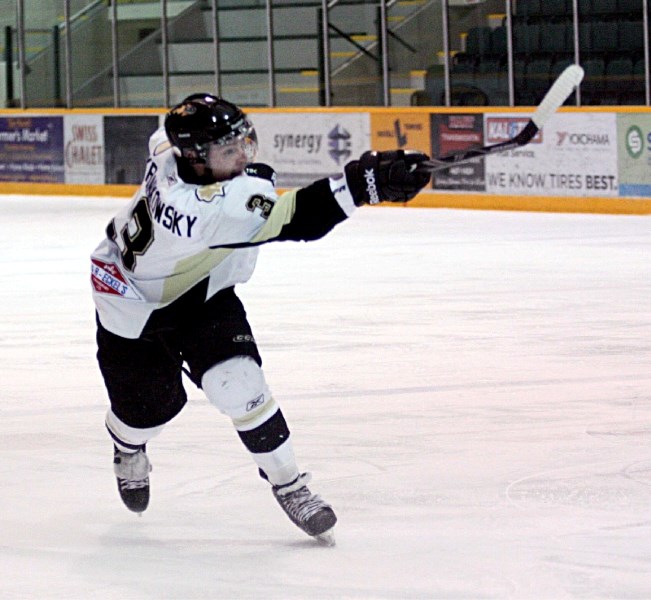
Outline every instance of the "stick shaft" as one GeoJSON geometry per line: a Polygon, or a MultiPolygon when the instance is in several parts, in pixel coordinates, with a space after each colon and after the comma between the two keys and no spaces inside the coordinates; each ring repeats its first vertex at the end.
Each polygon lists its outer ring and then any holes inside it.
{"type": "Polygon", "coordinates": [[[567,99],[583,78],[583,69],[577,65],[569,65],[558,77],[544,97],[524,129],[511,139],[499,143],[457,152],[423,162],[420,166],[433,172],[446,169],[453,165],[467,162],[494,154],[501,153],[529,143],[550,117],[567,99]]]}

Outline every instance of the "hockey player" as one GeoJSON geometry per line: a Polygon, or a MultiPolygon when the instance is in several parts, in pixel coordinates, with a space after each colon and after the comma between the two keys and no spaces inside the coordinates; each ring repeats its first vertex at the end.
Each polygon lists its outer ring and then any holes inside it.
{"type": "Polygon", "coordinates": [[[301,472],[296,463],[288,425],[265,380],[258,349],[234,285],[248,281],[253,272],[260,244],[274,241],[319,239],[362,204],[409,201],[429,181],[429,173],[418,166],[429,157],[416,151],[367,152],[345,166],[344,173],[277,196],[274,189],[275,173],[269,166],[254,162],[258,143],[253,125],[237,106],[209,94],[192,94],[167,114],[164,125],[151,136],[143,181],[134,198],[107,224],[106,237],[91,255],[91,278],[97,314],[97,357],[110,401],[105,423],[114,444],[114,470],[121,499],[129,509],[140,514],[148,507],[150,464],[145,445],[183,408],[187,399],[181,376],[184,370],[214,406],[230,418],[239,436],[283,510],[295,524],[310,536],[333,544],[334,509],[307,488],[311,474],[301,472]]]}

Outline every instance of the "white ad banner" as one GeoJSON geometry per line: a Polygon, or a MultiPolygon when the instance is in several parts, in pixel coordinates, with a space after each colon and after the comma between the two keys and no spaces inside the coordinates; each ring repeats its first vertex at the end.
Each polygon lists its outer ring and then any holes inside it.
{"type": "Polygon", "coordinates": [[[65,169],[65,182],[73,184],[96,184],[105,182],[104,149],[103,115],[80,115],[66,115],[64,119],[64,147],[65,169]]]}
{"type": "Polygon", "coordinates": [[[338,112],[326,113],[307,112],[285,113],[258,113],[251,111],[249,115],[255,127],[259,142],[259,151],[257,160],[268,164],[275,169],[278,175],[277,186],[282,187],[302,186],[317,180],[334,174],[341,173],[345,164],[370,148],[370,118],[368,113],[342,113],[338,112]]]}
{"type": "MultiPolygon", "coordinates": [[[[486,157],[486,192],[502,194],[564,196],[618,196],[618,171],[616,117],[615,113],[555,113],[529,145],[498,155],[486,157]]],[[[528,121],[528,116],[521,114],[496,114],[486,113],[484,117],[485,144],[493,144],[504,141],[518,133],[528,121]]]]}

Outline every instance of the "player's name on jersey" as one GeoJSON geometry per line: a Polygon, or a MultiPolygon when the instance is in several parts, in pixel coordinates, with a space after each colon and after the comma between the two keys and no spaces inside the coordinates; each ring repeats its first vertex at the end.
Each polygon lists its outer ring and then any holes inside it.
{"type": "Polygon", "coordinates": [[[181,237],[186,237],[191,238],[193,228],[198,219],[198,215],[187,215],[179,212],[171,205],[167,205],[158,198],[155,202],[153,209],[153,218],[158,223],[173,233],[181,237]]]}

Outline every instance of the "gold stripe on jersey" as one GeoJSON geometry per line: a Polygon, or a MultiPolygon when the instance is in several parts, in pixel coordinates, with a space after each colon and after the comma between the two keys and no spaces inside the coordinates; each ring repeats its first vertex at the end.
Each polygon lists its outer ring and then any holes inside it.
{"type": "Polygon", "coordinates": [[[234,250],[226,247],[217,249],[207,249],[195,255],[179,260],[176,264],[174,272],[165,279],[161,296],[160,303],[165,305],[175,300],[198,283],[209,276],[211,270],[226,259],[234,250]]]}
{"type": "Polygon", "coordinates": [[[294,189],[284,193],[279,196],[264,225],[260,230],[250,241],[253,243],[258,243],[270,240],[278,236],[282,228],[291,221],[294,215],[296,207],[296,194],[298,190],[294,189]]]}
{"type": "MultiPolygon", "coordinates": [[[[195,255],[180,260],[176,263],[174,272],[165,279],[160,301],[163,306],[173,301],[209,275],[210,271],[226,259],[235,250],[232,248],[218,248],[214,249],[207,249],[195,255]]],[[[284,225],[290,222],[294,214],[296,205],[296,190],[292,190],[281,195],[276,201],[273,209],[262,227],[252,239],[247,241],[253,244],[259,244],[277,237],[284,225]]],[[[244,239],[242,243],[248,243],[244,239]]]]}
{"type": "Polygon", "coordinates": [[[163,141],[154,148],[153,154],[154,156],[158,156],[172,147],[171,143],[168,141],[163,141]]]}

